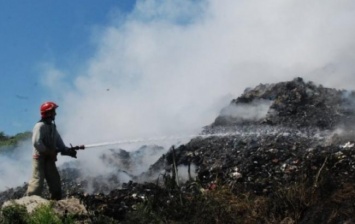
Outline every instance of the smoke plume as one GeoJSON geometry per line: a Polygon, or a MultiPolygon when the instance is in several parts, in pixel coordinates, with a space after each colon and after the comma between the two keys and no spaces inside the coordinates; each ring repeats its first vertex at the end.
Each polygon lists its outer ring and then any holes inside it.
{"type": "MultiPolygon", "coordinates": [[[[111,21],[91,38],[97,50],[86,63],[77,66],[82,69],[76,75],[73,89],[66,88],[61,92],[56,92],[61,98],[58,123],[68,141],[86,143],[109,140],[195,133],[203,126],[212,122],[222,108],[228,104],[231,99],[237,97],[245,88],[264,83],[287,81],[297,76],[301,76],[306,80],[337,88],[352,88],[355,55],[354,47],[355,3],[351,1],[333,2],[296,0],[292,1],[271,0],[262,2],[253,0],[233,1],[229,0],[215,1],[167,1],[150,0],[137,2],[134,10],[124,17],[111,15],[111,21]]],[[[49,75],[60,74],[58,82],[48,79],[53,83],[64,82],[64,68],[47,68],[49,75]]]]}
{"type": "MultiPolygon", "coordinates": [[[[92,39],[97,51],[84,65],[79,65],[80,69],[75,80],[73,89],[67,89],[63,82],[64,92],[58,92],[62,100],[57,123],[67,141],[80,144],[129,139],[197,134],[203,126],[211,124],[223,108],[234,98],[238,96],[248,87],[253,87],[261,83],[273,83],[281,81],[288,81],[299,76],[309,81],[336,88],[353,88],[354,79],[353,75],[355,54],[354,47],[355,3],[351,1],[334,2],[295,0],[290,1],[274,0],[267,1],[245,0],[237,1],[227,0],[169,1],[150,0],[137,2],[134,10],[125,17],[112,15],[111,22],[94,34],[92,39]]],[[[100,151],[94,149],[83,152],[78,159],[91,160],[100,151]]],[[[63,68],[51,68],[51,73],[61,74],[64,72],[52,72],[63,68]]],[[[248,113],[249,109],[237,108],[248,113]]]]}
{"type": "MultiPolygon", "coordinates": [[[[266,1],[246,0],[200,0],[182,1],[138,0],[132,12],[125,16],[111,14],[111,22],[94,33],[91,40],[96,50],[89,60],[78,66],[75,71],[63,72],[69,69],[47,66],[44,72],[49,76],[56,74],[57,81],[47,77],[53,83],[62,83],[65,88],[56,90],[60,105],[57,124],[66,143],[84,144],[125,139],[197,134],[203,126],[212,123],[222,108],[229,104],[230,100],[240,95],[246,87],[256,86],[260,83],[271,83],[290,80],[299,76],[307,80],[330,87],[352,89],[354,84],[355,34],[355,2],[350,0],[339,1],[273,0],[266,1]],[[65,81],[67,76],[73,73],[77,74],[70,85],[65,81]]],[[[79,153],[79,159],[89,160],[96,156],[99,150],[92,149],[79,153]]]]}

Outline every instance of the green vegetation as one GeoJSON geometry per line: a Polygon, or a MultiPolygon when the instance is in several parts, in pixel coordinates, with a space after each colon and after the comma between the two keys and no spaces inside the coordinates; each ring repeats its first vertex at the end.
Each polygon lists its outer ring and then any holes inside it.
{"type": "Polygon", "coordinates": [[[4,132],[0,132],[0,148],[6,146],[14,147],[21,141],[28,139],[32,136],[32,134],[31,132],[27,132],[19,133],[14,136],[7,136],[4,132]]]}
{"type": "Polygon", "coordinates": [[[10,224],[14,223],[19,224],[24,224],[29,218],[29,214],[28,214],[26,209],[25,206],[14,204],[16,205],[10,206],[8,206],[2,209],[0,219],[0,223],[6,224],[10,224]]]}
{"type": "Polygon", "coordinates": [[[63,224],[61,223],[68,224],[74,223],[74,222],[71,216],[61,217],[54,212],[51,205],[43,205],[38,207],[29,215],[25,207],[26,206],[14,204],[16,205],[8,206],[2,209],[0,219],[0,224],[63,224]]]}
{"type": "Polygon", "coordinates": [[[56,215],[50,206],[42,205],[43,206],[39,206],[31,215],[27,223],[34,224],[42,223],[61,224],[62,222],[58,215],[56,215]]]}

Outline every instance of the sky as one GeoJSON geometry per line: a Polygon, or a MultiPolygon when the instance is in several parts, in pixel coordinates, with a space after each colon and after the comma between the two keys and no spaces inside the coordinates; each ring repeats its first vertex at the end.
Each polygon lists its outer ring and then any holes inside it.
{"type": "MultiPolygon", "coordinates": [[[[40,0],[35,2],[15,0],[16,1],[0,1],[0,92],[2,96],[0,103],[0,130],[9,135],[13,135],[20,132],[31,131],[33,125],[39,118],[39,107],[42,102],[49,100],[60,101],[61,96],[53,92],[46,82],[50,82],[46,76],[46,68],[57,66],[67,73],[64,79],[70,86],[77,75],[76,72],[88,58],[92,56],[96,48],[94,43],[95,33],[104,28],[110,21],[110,16],[123,14],[132,11],[135,1],[129,0],[109,0],[95,1],[91,0],[61,1],[48,1],[40,0]]],[[[61,89],[60,84],[56,88],[61,89]]]]}
{"type": "MultiPolygon", "coordinates": [[[[175,136],[186,136],[200,133],[202,127],[212,123],[225,106],[243,93],[244,89],[264,83],[273,83],[292,80],[296,77],[332,88],[353,90],[355,81],[355,1],[299,0],[140,0],[94,0],[57,1],[49,0],[25,1],[0,1],[0,126],[0,130],[9,135],[32,130],[33,125],[39,120],[39,107],[45,101],[55,101],[58,105],[56,123],[65,143],[74,145],[175,136]]],[[[0,189],[22,183],[29,179],[31,151],[30,142],[24,142],[12,157],[0,156],[0,189]]],[[[78,154],[78,161],[91,166],[90,172],[98,171],[100,167],[96,149],[88,150],[78,154]]],[[[241,112],[248,115],[248,108],[244,108],[241,112]]]]}

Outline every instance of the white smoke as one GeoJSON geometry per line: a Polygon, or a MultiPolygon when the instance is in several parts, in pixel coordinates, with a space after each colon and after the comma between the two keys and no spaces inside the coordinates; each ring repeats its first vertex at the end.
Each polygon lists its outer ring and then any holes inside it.
{"type": "MultiPolygon", "coordinates": [[[[81,70],[74,81],[74,90],[57,92],[62,100],[58,120],[67,141],[88,143],[125,138],[150,137],[165,135],[197,133],[202,126],[212,123],[222,107],[226,106],[233,97],[237,97],[246,87],[255,86],[259,84],[290,80],[297,76],[301,76],[306,80],[337,88],[352,88],[355,55],[354,47],[355,3],[351,0],[339,2],[317,0],[310,2],[303,0],[284,1],[280,0],[261,1],[251,0],[234,1],[230,0],[170,1],[149,0],[137,2],[135,8],[128,16],[115,18],[95,36],[96,53],[85,64],[77,65],[81,70]]],[[[63,74],[64,68],[52,68],[46,67],[51,74],[63,74]]]]}
{"type": "Polygon", "coordinates": [[[262,100],[255,100],[249,103],[244,105],[242,104],[231,104],[224,108],[223,109],[220,114],[221,116],[225,116],[234,118],[238,118],[244,120],[259,120],[266,117],[267,114],[271,105],[272,105],[273,101],[269,100],[264,100],[260,99],[262,100]]]}
{"type": "MultiPolygon", "coordinates": [[[[273,0],[264,1],[250,0],[196,0],[184,1],[138,0],[133,11],[126,16],[112,17],[112,21],[95,34],[92,39],[97,50],[90,59],[65,75],[76,73],[72,90],[65,88],[54,93],[61,99],[57,123],[65,141],[75,144],[84,144],[125,139],[175,135],[197,134],[203,126],[211,124],[223,107],[229,104],[230,100],[240,95],[246,87],[255,86],[261,83],[271,83],[290,80],[298,76],[310,81],[330,87],[352,89],[354,84],[355,34],[355,2],[350,0],[339,1],[273,0]]],[[[63,83],[66,68],[46,67],[51,75],[56,74],[58,83],[63,83]]],[[[93,149],[79,153],[79,159],[90,161],[99,153],[93,149]]],[[[94,167],[99,166],[89,162],[87,164],[94,167]]]]}
{"type": "Polygon", "coordinates": [[[20,142],[15,149],[7,149],[6,147],[2,147],[0,152],[0,192],[5,190],[11,188],[22,185],[26,182],[28,182],[31,176],[31,172],[32,148],[28,146],[31,145],[29,141],[20,142]]]}

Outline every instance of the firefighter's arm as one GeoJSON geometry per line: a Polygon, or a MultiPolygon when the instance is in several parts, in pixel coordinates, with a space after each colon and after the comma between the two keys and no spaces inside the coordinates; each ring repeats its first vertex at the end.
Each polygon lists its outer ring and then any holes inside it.
{"type": "Polygon", "coordinates": [[[70,156],[74,158],[78,158],[76,156],[77,152],[76,151],[72,146],[70,147],[65,146],[64,142],[61,137],[59,133],[56,130],[56,146],[58,150],[61,154],[62,155],[66,156],[70,156]]]}
{"type": "Polygon", "coordinates": [[[32,141],[34,148],[40,153],[46,153],[48,150],[44,143],[43,142],[42,138],[43,140],[44,133],[42,132],[44,132],[42,124],[38,123],[37,123],[34,128],[33,130],[32,141]]]}

